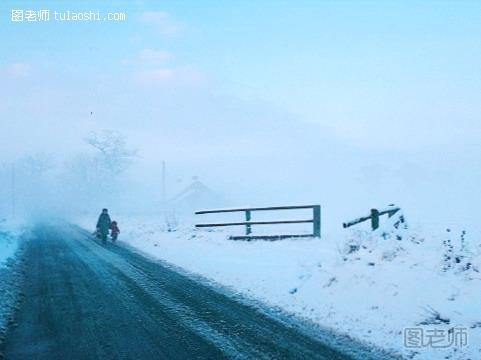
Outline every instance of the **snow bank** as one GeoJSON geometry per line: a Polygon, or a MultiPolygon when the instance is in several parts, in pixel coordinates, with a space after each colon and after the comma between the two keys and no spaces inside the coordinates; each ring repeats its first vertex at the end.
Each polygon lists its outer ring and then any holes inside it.
{"type": "Polygon", "coordinates": [[[227,239],[227,231],[194,230],[191,223],[159,218],[148,219],[119,218],[121,240],[153,256],[209,278],[241,293],[307,318],[318,323],[387,349],[393,349],[409,358],[422,359],[450,358],[455,359],[481,359],[481,317],[479,295],[481,291],[481,254],[479,243],[457,230],[445,231],[427,236],[421,231],[398,229],[395,234],[380,228],[377,232],[341,230],[337,238],[295,239],[272,242],[258,241],[232,241],[227,239]],[[467,328],[469,347],[450,347],[446,349],[420,348],[408,348],[404,346],[404,329],[410,327],[421,328],[425,333],[435,330],[447,330],[453,327],[467,328]]]}
{"type": "Polygon", "coordinates": [[[0,219],[0,267],[5,265],[8,259],[14,257],[16,251],[18,246],[18,240],[23,230],[23,227],[21,223],[8,221],[0,219]]]}

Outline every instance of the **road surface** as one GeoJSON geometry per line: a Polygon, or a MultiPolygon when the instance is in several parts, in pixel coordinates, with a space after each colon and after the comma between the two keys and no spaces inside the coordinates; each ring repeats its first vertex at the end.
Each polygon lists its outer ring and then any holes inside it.
{"type": "Polygon", "coordinates": [[[79,228],[64,224],[36,226],[33,239],[28,242],[24,253],[26,273],[22,290],[25,299],[16,314],[16,325],[9,329],[1,351],[7,359],[220,359],[227,358],[248,359],[351,359],[297,328],[276,319],[260,310],[235,300],[210,287],[119,245],[102,246],[79,228]]]}

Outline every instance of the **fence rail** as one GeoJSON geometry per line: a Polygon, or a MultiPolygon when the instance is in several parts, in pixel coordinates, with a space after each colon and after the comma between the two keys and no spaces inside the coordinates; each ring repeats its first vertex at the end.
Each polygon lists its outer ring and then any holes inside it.
{"type": "Polygon", "coordinates": [[[363,222],[371,219],[371,226],[372,230],[376,230],[379,226],[379,220],[380,216],[388,214],[388,217],[391,217],[401,210],[400,208],[393,205],[391,205],[384,210],[372,209],[370,215],[362,217],[343,223],[343,228],[347,228],[352,226],[363,222]]]}
{"type": "Polygon", "coordinates": [[[320,237],[321,221],[321,212],[320,205],[302,205],[298,206],[285,206],[265,207],[243,208],[222,209],[212,210],[203,210],[195,212],[196,215],[220,213],[245,212],[245,221],[240,222],[210,223],[196,224],[196,228],[211,227],[234,226],[245,226],[245,236],[231,236],[230,239],[237,240],[247,240],[256,239],[273,240],[289,238],[312,237],[320,237]],[[313,230],[312,234],[297,234],[289,235],[285,234],[281,235],[251,235],[252,231],[252,225],[266,225],[289,224],[298,224],[301,223],[313,223],[313,230]],[[259,211],[297,210],[299,209],[312,209],[313,215],[311,219],[282,220],[268,221],[252,221],[252,212],[259,211]]]}
{"type": "Polygon", "coordinates": [[[244,208],[240,208],[218,209],[213,209],[196,211],[195,214],[199,214],[220,213],[234,212],[257,211],[263,211],[284,210],[307,209],[316,207],[320,207],[320,205],[298,205],[296,206],[284,206],[266,207],[244,208]]]}

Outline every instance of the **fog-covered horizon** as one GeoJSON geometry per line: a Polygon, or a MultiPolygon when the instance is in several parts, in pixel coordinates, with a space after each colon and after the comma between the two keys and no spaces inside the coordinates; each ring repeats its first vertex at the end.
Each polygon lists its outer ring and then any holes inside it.
{"type": "MultiPolygon", "coordinates": [[[[197,177],[220,198],[219,206],[322,204],[324,225],[335,231],[344,220],[365,214],[372,208],[394,203],[404,208],[409,221],[447,227],[453,224],[479,230],[477,210],[480,199],[480,116],[479,21],[474,18],[481,6],[471,2],[406,4],[359,2],[347,8],[343,3],[311,3],[266,2],[262,4],[184,4],[145,2],[84,2],[79,10],[125,11],[128,20],[120,23],[13,23],[10,19],[11,9],[38,8],[35,2],[2,1],[0,75],[0,175],[1,217],[12,216],[12,163],[15,167],[15,200],[18,215],[48,211],[58,213],[97,211],[101,205],[131,213],[155,213],[162,210],[162,163],[166,164],[166,199],[172,199],[197,177]],[[87,139],[108,134],[125,140],[124,148],[130,152],[125,167],[112,166],[87,139]]],[[[52,10],[70,8],[53,0],[41,5],[52,10]]]]}

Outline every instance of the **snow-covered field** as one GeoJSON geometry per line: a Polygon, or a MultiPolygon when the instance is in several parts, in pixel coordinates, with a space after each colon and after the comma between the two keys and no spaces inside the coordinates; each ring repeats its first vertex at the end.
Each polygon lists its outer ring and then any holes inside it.
{"type": "Polygon", "coordinates": [[[392,233],[386,239],[381,235],[392,223],[374,233],[367,231],[341,230],[338,235],[316,239],[296,239],[271,242],[261,241],[244,242],[228,240],[230,228],[220,231],[194,230],[192,220],[177,221],[160,216],[155,218],[141,217],[119,217],[121,240],[153,256],[181,267],[190,272],[199,274],[242,294],[307,318],[317,323],[387,349],[393,349],[407,357],[418,359],[481,359],[481,353],[481,251],[479,239],[462,234],[461,230],[442,231],[437,234],[431,231],[427,235],[421,230],[396,230],[404,238],[398,241],[392,233]],[[468,346],[447,346],[451,340],[461,344],[464,332],[468,333],[468,346]],[[421,328],[423,332],[422,339],[425,343],[431,341],[431,345],[420,347],[415,337],[421,328]],[[405,347],[404,339],[410,340],[408,344],[415,347],[405,347]],[[448,338],[448,330],[454,328],[449,334],[456,336],[448,338]],[[409,331],[410,337],[405,339],[405,332],[409,331]]]}

